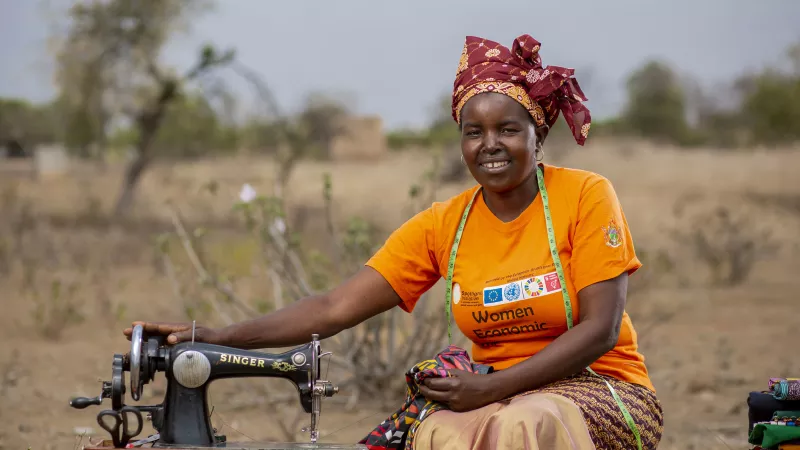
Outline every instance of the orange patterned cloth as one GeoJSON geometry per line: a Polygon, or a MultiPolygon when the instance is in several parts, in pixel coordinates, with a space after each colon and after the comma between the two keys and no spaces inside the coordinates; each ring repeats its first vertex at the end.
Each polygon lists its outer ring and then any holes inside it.
{"type": "Polygon", "coordinates": [[[588,134],[591,121],[590,111],[581,103],[587,100],[574,76],[574,69],[555,66],[543,67],[539,53],[541,45],[538,41],[526,34],[515,39],[511,49],[490,40],[472,36],[467,37],[462,52],[455,79],[452,103],[452,114],[456,122],[460,124],[460,112],[466,102],[475,95],[486,92],[495,92],[505,94],[521,103],[531,114],[538,127],[546,124],[552,127],[561,112],[562,113],[577,143],[582,146],[588,134]]]}

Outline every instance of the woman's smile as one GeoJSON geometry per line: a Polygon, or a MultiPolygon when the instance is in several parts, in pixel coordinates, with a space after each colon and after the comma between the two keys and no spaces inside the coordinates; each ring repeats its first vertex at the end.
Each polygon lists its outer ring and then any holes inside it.
{"type": "Polygon", "coordinates": [[[510,159],[504,159],[500,160],[494,159],[492,160],[487,160],[479,163],[480,168],[485,172],[489,174],[497,174],[502,173],[510,169],[511,163],[510,159]]]}

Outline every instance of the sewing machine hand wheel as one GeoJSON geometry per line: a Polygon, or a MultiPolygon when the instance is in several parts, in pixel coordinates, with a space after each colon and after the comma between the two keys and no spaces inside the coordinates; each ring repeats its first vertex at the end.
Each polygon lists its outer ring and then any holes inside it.
{"type": "Polygon", "coordinates": [[[135,407],[125,406],[118,411],[112,410],[105,410],[99,413],[97,417],[98,424],[111,435],[114,448],[125,448],[129,441],[140,433],[143,428],[143,420],[140,412],[135,407]],[[128,414],[132,414],[136,421],[136,426],[133,432],[129,426],[128,414]],[[113,425],[108,424],[104,417],[113,417],[113,425]]]}
{"type": "Polygon", "coordinates": [[[133,329],[131,337],[131,350],[129,356],[129,364],[131,395],[134,401],[138,401],[140,399],[143,388],[144,381],[141,376],[142,345],[143,339],[143,325],[136,325],[133,329]]]}

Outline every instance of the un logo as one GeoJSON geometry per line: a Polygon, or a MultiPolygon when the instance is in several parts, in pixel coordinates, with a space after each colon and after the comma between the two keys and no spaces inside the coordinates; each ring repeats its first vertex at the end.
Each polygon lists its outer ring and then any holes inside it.
{"type": "Polygon", "coordinates": [[[512,283],[507,285],[504,289],[504,298],[508,301],[513,301],[519,299],[521,294],[521,290],[518,283],[512,283]]]}

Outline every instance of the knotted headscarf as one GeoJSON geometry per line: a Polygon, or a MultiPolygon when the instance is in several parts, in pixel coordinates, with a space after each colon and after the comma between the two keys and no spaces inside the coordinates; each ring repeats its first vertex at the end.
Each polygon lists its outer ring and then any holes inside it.
{"type": "Polygon", "coordinates": [[[529,35],[522,35],[515,39],[511,50],[493,41],[472,36],[466,38],[456,74],[452,103],[453,118],[459,124],[461,110],[466,102],[475,95],[486,92],[495,92],[505,94],[521,103],[529,111],[538,127],[546,124],[551,127],[562,112],[577,143],[582,146],[588,134],[591,121],[590,111],[581,103],[587,101],[574,76],[574,69],[555,66],[543,67],[539,53],[541,44],[529,35]]]}

